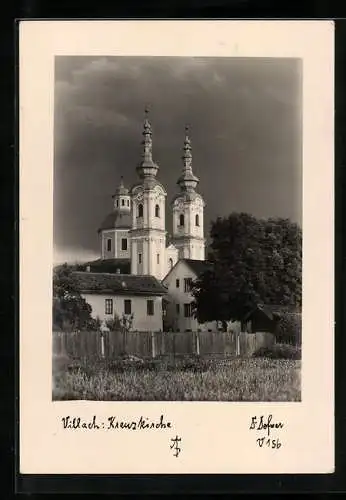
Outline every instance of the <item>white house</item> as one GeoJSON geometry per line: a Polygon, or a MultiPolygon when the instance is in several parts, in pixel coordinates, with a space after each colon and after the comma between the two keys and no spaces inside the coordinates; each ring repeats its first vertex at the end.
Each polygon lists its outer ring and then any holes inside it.
{"type": "MultiPolygon", "coordinates": [[[[188,259],[180,259],[168,273],[162,282],[167,289],[167,294],[164,299],[165,301],[165,329],[183,332],[186,331],[217,331],[219,327],[217,321],[207,322],[202,324],[198,322],[193,313],[192,303],[194,298],[191,292],[191,283],[210,267],[207,261],[188,259]]],[[[228,330],[238,331],[240,327],[239,322],[228,322],[228,330]]]]}
{"type": "Polygon", "coordinates": [[[88,272],[74,272],[73,277],[82,296],[92,308],[92,317],[98,318],[102,321],[106,321],[115,317],[115,315],[121,318],[123,314],[129,317],[133,314],[133,321],[131,330],[148,331],[163,331],[163,321],[162,298],[167,292],[166,288],[154,276],[142,276],[116,273],[88,272]]]}

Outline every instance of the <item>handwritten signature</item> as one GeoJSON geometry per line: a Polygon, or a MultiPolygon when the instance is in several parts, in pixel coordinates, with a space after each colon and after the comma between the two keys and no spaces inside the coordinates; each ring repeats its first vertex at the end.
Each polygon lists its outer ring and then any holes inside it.
{"type": "Polygon", "coordinates": [[[177,436],[176,437],[171,439],[171,440],[173,443],[170,447],[170,449],[174,449],[174,456],[177,457],[181,451],[181,449],[178,445],[179,442],[181,442],[181,438],[177,436]]]}
{"type": "Polygon", "coordinates": [[[256,436],[258,431],[264,431],[264,437],[262,433],[261,437],[257,437],[256,440],[257,445],[261,448],[264,446],[274,449],[279,449],[283,445],[277,435],[277,432],[284,428],[284,423],[280,421],[275,422],[273,419],[273,415],[269,414],[266,418],[264,415],[258,416],[253,416],[251,419],[250,430],[256,431],[256,436]],[[272,432],[276,431],[275,438],[271,438],[272,432]]]}

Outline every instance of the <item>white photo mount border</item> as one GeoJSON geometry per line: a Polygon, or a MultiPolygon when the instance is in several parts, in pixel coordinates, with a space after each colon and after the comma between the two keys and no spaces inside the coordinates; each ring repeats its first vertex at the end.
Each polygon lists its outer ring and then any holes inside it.
{"type": "Polygon", "coordinates": [[[334,471],[334,158],[334,24],[330,21],[21,21],[19,27],[19,90],[20,256],[20,473],[25,474],[231,474],[329,473],[334,471]],[[297,57],[303,60],[303,324],[302,403],[202,403],[152,402],[148,403],[52,402],[51,397],[51,293],[53,242],[53,138],[54,57],[60,55],[95,55],[259,57],[297,57]],[[62,419],[68,416],[79,418],[88,425],[115,416],[119,421],[171,422],[172,427],[149,430],[129,431],[123,428],[108,432],[75,431],[62,425],[62,419]],[[280,424],[280,447],[259,447],[250,426],[263,415],[265,423],[272,414],[272,422],[280,424]],[[177,459],[170,451],[170,440],[177,436],[184,440],[184,450],[177,459]],[[206,436],[212,437],[205,452],[206,436]]]}

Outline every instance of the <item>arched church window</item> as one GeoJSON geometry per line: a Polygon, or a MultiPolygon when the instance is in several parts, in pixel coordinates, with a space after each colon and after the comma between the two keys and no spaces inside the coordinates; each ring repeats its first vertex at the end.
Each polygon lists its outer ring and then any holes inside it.
{"type": "Polygon", "coordinates": [[[195,219],[195,225],[198,226],[199,226],[199,216],[200,215],[196,214],[195,219]]]}
{"type": "Polygon", "coordinates": [[[116,206],[119,207],[119,200],[116,200],[116,206]]]}
{"type": "Polygon", "coordinates": [[[125,200],[123,198],[121,201],[122,206],[126,205],[125,204],[125,200]]]}
{"type": "Polygon", "coordinates": [[[184,215],[182,214],[180,214],[179,219],[179,224],[180,226],[184,226],[184,215]]]}
{"type": "Polygon", "coordinates": [[[129,200],[127,200],[127,206],[129,206],[129,200]]]}
{"type": "Polygon", "coordinates": [[[158,204],[156,204],[155,209],[155,217],[160,217],[160,208],[158,204]]]}
{"type": "Polygon", "coordinates": [[[169,260],[169,268],[172,269],[173,265],[173,260],[171,257],[169,260]]]}
{"type": "Polygon", "coordinates": [[[138,217],[143,217],[143,206],[144,205],[140,204],[138,206],[138,217]]]}

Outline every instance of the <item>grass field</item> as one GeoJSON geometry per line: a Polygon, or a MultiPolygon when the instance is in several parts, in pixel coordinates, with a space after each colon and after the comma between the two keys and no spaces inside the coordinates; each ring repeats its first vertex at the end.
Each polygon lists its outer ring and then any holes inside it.
{"type": "Polygon", "coordinates": [[[53,400],[146,401],[282,401],[301,401],[300,376],[301,360],[254,358],[243,359],[234,358],[221,364],[215,361],[195,360],[167,362],[158,360],[144,363],[107,362],[98,360],[91,362],[75,361],[69,365],[63,362],[55,363],[53,371],[53,400]]]}

